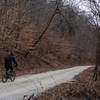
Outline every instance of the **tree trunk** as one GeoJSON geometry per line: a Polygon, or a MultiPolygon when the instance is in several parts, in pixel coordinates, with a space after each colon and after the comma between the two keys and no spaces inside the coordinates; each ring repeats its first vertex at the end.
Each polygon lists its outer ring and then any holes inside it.
{"type": "Polygon", "coordinates": [[[96,80],[100,80],[100,28],[98,28],[97,35],[96,50],[96,65],[94,75],[94,79],[96,80]]]}

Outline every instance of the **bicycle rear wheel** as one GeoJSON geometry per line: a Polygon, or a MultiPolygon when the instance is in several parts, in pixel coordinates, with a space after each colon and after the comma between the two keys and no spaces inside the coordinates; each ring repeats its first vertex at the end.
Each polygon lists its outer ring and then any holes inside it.
{"type": "Polygon", "coordinates": [[[12,82],[15,80],[16,74],[15,72],[12,72],[10,76],[11,77],[9,77],[12,82]]]}
{"type": "Polygon", "coordinates": [[[2,82],[5,83],[6,83],[8,79],[6,75],[3,75],[2,78],[2,82]]]}

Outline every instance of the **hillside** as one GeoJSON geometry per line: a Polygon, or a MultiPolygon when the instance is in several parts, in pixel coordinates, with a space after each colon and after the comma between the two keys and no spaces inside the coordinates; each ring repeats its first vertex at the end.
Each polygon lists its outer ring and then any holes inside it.
{"type": "Polygon", "coordinates": [[[61,9],[63,14],[64,14],[65,18],[57,14],[55,15],[50,24],[47,30],[39,42],[34,48],[33,46],[35,42],[36,42],[43,31],[47,25],[48,21],[50,17],[54,11],[55,7],[53,3],[47,3],[46,0],[30,1],[25,0],[23,1],[18,0],[14,1],[7,1],[1,0],[0,3],[0,9],[1,13],[0,22],[0,56],[1,70],[3,66],[3,58],[5,53],[5,49],[9,48],[14,54],[18,62],[19,66],[19,68],[23,70],[23,68],[27,71],[25,72],[21,71],[20,74],[23,73],[29,73],[32,69],[34,73],[39,72],[51,70],[53,70],[57,68],[63,68],[68,65],[72,66],[73,65],[77,65],[94,64],[95,60],[95,53],[96,47],[94,42],[96,39],[93,26],[91,26],[87,23],[87,19],[85,15],[84,14],[80,14],[77,8],[69,6],[69,5],[64,8],[61,9]],[[67,23],[65,20],[66,18],[68,21],[67,23]],[[28,55],[26,57],[26,55],[28,51],[28,55]]]}

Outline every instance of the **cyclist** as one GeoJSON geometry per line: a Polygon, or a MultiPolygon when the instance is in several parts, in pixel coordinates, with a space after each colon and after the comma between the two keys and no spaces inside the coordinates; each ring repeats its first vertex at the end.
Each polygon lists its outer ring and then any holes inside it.
{"type": "Polygon", "coordinates": [[[6,72],[6,77],[9,78],[8,70],[9,72],[9,69],[12,73],[13,71],[13,64],[15,68],[16,67],[17,69],[17,65],[18,65],[13,54],[10,50],[6,50],[6,53],[4,58],[4,62],[5,66],[4,64],[6,72]]]}

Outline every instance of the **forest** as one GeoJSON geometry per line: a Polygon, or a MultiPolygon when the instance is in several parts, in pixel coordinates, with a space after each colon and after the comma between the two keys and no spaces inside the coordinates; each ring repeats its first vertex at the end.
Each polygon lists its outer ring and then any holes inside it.
{"type": "Polygon", "coordinates": [[[76,64],[81,64],[90,63],[94,64],[95,62],[96,48],[96,37],[95,26],[92,24],[90,24],[90,14],[86,15],[84,11],[79,10],[79,8],[73,4],[64,5],[62,0],[62,3],[61,0],[60,0],[59,5],[59,11],[55,12],[56,8],[56,3],[55,1],[37,0],[23,0],[25,1],[17,0],[12,0],[14,1],[8,0],[1,0],[0,3],[0,32],[0,39],[1,49],[0,51],[1,59],[4,49],[8,48],[15,52],[18,59],[19,60],[24,59],[22,60],[31,59],[35,66],[35,60],[38,61],[39,66],[42,66],[42,59],[45,61],[45,58],[47,61],[45,62],[50,63],[55,64],[59,62],[62,64],[69,64],[67,63],[76,64]],[[53,17],[51,20],[51,18],[53,14],[54,13],[55,13],[53,17]],[[43,36],[40,35],[43,33],[43,36]]]}
{"type": "MultiPolygon", "coordinates": [[[[17,60],[19,69],[21,69],[17,71],[18,76],[23,75],[30,74],[28,73],[34,74],[47,71],[68,68],[73,66],[86,65],[95,65],[95,68],[90,70],[85,74],[87,75],[91,75],[88,73],[92,73],[94,77],[93,77],[96,82],[100,79],[100,1],[98,0],[0,0],[0,78],[1,78],[3,70],[4,70],[4,58],[5,50],[8,49],[14,53],[15,57],[17,60]],[[85,4],[84,7],[83,6],[82,8],[83,4],[85,4]]],[[[85,99],[88,100],[98,100],[100,99],[100,95],[96,92],[99,96],[98,99],[85,99]]],[[[57,89],[52,90],[55,94],[56,92],[54,91],[58,91],[59,86],[55,88],[57,89]]],[[[60,86],[61,91],[63,89],[65,85],[60,86]]],[[[82,74],[80,77],[84,78],[86,76],[82,74]]],[[[47,97],[52,94],[47,93],[47,97]]],[[[81,85],[79,83],[79,86],[83,85],[84,81],[81,85]]],[[[76,83],[72,86],[77,85],[77,83],[76,83]]],[[[69,87],[67,84],[66,88],[69,87]]],[[[68,100],[66,99],[60,99],[63,100],[68,100]]],[[[73,99],[67,99],[70,100],[75,100],[73,99]]],[[[87,81],[88,77],[87,76],[86,81],[87,81]]],[[[40,100],[42,100],[42,99],[37,98],[40,100]]],[[[43,100],[48,100],[46,99],[42,98],[44,99],[43,100]]],[[[54,100],[58,100],[56,99],[51,99],[54,100]]],[[[42,96],[43,97],[44,93],[42,96]]]]}

